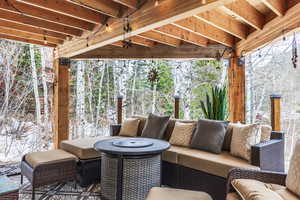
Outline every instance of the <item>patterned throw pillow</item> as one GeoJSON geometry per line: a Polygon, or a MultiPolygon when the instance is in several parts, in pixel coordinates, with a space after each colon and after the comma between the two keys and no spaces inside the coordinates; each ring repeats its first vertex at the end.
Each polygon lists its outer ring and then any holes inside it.
{"type": "Polygon", "coordinates": [[[295,147],[293,154],[291,159],[290,166],[287,177],[286,181],[286,185],[288,189],[300,197],[300,140],[298,140],[295,147]]]}
{"type": "Polygon", "coordinates": [[[233,155],[247,160],[250,161],[251,157],[251,146],[252,146],[260,142],[259,127],[257,124],[250,124],[246,125],[238,123],[236,124],[232,124],[233,128],[231,145],[230,149],[230,153],[233,155]]]}
{"type": "Polygon", "coordinates": [[[269,125],[262,125],[260,126],[261,130],[261,138],[260,142],[265,142],[269,141],[271,137],[272,127],[269,125]]]}
{"type": "Polygon", "coordinates": [[[138,129],[140,121],[139,119],[131,118],[130,119],[126,119],[122,124],[121,129],[119,134],[120,136],[135,137],[137,136],[138,129]]]}
{"type": "Polygon", "coordinates": [[[195,123],[185,123],[177,122],[176,121],[175,126],[173,131],[169,142],[173,145],[184,146],[186,147],[189,146],[190,142],[193,132],[195,125],[195,123]]]}

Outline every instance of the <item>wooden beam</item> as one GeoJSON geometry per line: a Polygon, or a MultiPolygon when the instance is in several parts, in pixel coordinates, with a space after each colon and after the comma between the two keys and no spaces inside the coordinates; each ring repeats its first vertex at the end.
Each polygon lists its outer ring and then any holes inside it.
{"type": "Polygon", "coordinates": [[[0,1],[0,9],[12,12],[21,14],[40,19],[46,20],[52,22],[58,23],[64,25],[65,25],[83,30],[89,30],[89,31],[93,30],[94,24],[88,22],[64,15],[36,7],[29,5],[24,4],[19,2],[15,0],[11,0],[9,1],[0,1]]]}
{"type": "MultiPolygon", "coordinates": [[[[131,26],[133,29],[130,35],[132,36],[140,34],[183,19],[200,13],[206,11],[211,10],[235,1],[236,0],[206,0],[206,2],[198,0],[165,0],[160,2],[158,6],[154,6],[154,1],[147,1],[144,6],[139,9],[131,15],[129,19],[131,26]]],[[[114,20],[111,24],[111,29],[114,31],[99,30],[95,33],[87,34],[85,38],[89,38],[88,42],[82,39],[74,39],[70,42],[66,42],[64,45],[59,47],[61,54],[68,57],[72,57],[97,48],[105,46],[123,39],[123,20],[114,20]],[[72,47],[71,49],[68,47],[72,47]]]]}
{"type": "Polygon", "coordinates": [[[13,30],[17,30],[29,33],[35,33],[44,36],[55,38],[63,40],[67,39],[67,35],[66,35],[59,33],[42,29],[22,24],[14,23],[16,22],[7,21],[0,19],[0,27],[4,27],[9,28],[13,30]]]}
{"type": "Polygon", "coordinates": [[[114,2],[105,0],[70,0],[70,2],[74,2],[80,5],[83,5],[94,9],[106,15],[114,17],[119,17],[120,5],[114,2]]]}
{"type": "Polygon", "coordinates": [[[238,42],[236,47],[239,54],[243,51],[246,53],[249,52],[253,51],[265,45],[279,37],[291,31],[300,27],[300,3],[299,3],[287,10],[285,15],[281,17],[279,16],[275,18],[269,22],[264,26],[263,30],[254,32],[249,35],[246,40],[238,42]]]}
{"type": "Polygon", "coordinates": [[[81,36],[82,32],[81,30],[76,29],[58,24],[51,22],[30,17],[21,14],[9,12],[8,11],[0,10],[0,18],[17,23],[23,24],[48,30],[65,34],[75,36],[81,36]]]}
{"type": "Polygon", "coordinates": [[[275,14],[279,16],[283,16],[287,8],[287,1],[285,0],[261,0],[268,8],[272,10],[275,14]]]}
{"type": "Polygon", "coordinates": [[[65,0],[18,0],[18,1],[41,8],[72,17],[82,20],[97,24],[104,24],[106,17],[100,13],[95,11],[73,3],[69,2],[65,0]]]}
{"type": "Polygon", "coordinates": [[[161,58],[166,59],[170,59],[175,58],[173,59],[188,58],[194,59],[207,58],[214,58],[217,54],[218,50],[220,52],[224,50],[224,45],[219,45],[204,47],[197,46],[193,45],[183,44],[176,48],[166,45],[160,44],[156,44],[155,47],[151,48],[135,45],[125,50],[120,47],[116,47],[109,45],[85,53],[71,58],[74,59],[133,59],[155,59],[155,58],[159,59],[161,58]]]}
{"type": "Polygon", "coordinates": [[[62,44],[63,42],[63,40],[60,40],[58,39],[45,36],[43,36],[31,33],[24,32],[22,31],[14,30],[7,28],[0,27],[0,33],[6,35],[15,36],[21,38],[27,39],[30,40],[34,40],[43,42],[47,41],[47,43],[58,44],[62,44]]]}
{"type": "Polygon", "coordinates": [[[158,32],[153,31],[149,31],[144,33],[139,34],[140,37],[153,41],[163,44],[175,47],[178,47],[181,43],[181,41],[172,37],[167,36],[158,32]]]}
{"type": "Polygon", "coordinates": [[[208,44],[208,39],[192,32],[180,28],[174,25],[170,24],[158,28],[154,30],[160,33],[165,34],[171,37],[182,40],[186,42],[194,44],[199,46],[206,47],[208,44]]]}
{"type": "Polygon", "coordinates": [[[129,39],[131,40],[133,44],[142,45],[140,46],[150,47],[150,48],[154,47],[155,43],[155,42],[152,41],[139,36],[134,36],[129,39]]]}
{"type": "Polygon", "coordinates": [[[29,44],[34,44],[42,46],[53,47],[53,48],[57,46],[55,44],[47,43],[49,44],[44,44],[43,42],[32,40],[27,39],[19,37],[9,35],[1,34],[0,32],[0,38],[4,39],[13,40],[11,41],[16,41],[29,44]]]}
{"type": "Polygon", "coordinates": [[[231,65],[228,69],[228,81],[229,87],[228,85],[229,91],[228,90],[229,102],[229,120],[232,122],[238,122],[245,123],[245,104],[246,106],[245,97],[245,66],[239,66],[238,63],[238,58],[239,57],[235,56],[231,58],[231,65]]]}
{"type": "Polygon", "coordinates": [[[123,44],[122,41],[118,41],[118,42],[113,43],[110,45],[123,48],[123,44]]]}
{"type": "Polygon", "coordinates": [[[137,0],[114,0],[112,1],[117,2],[121,4],[130,8],[135,9],[137,8],[137,0]]]}
{"type": "Polygon", "coordinates": [[[201,20],[216,27],[217,28],[222,30],[237,37],[241,39],[246,39],[248,32],[248,27],[244,24],[242,23],[230,16],[225,14],[222,12],[215,10],[210,11],[204,12],[202,13],[194,16],[201,20]]]}
{"type": "Polygon", "coordinates": [[[234,37],[231,35],[215,27],[200,20],[195,17],[191,17],[186,19],[178,21],[174,23],[173,24],[188,31],[198,34],[206,38],[214,41],[227,46],[232,47],[234,46],[234,37]]]}
{"type": "Polygon", "coordinates": [[[265,23],[265,16],[261,13],[255,8],[245,0],[238,0],[234,2],[223,7],[223,9],[231,15],[235,16],[236,17],[255,28],[255,29],[260,30],[262,29],[265,23]]]}
{"type": "Polygon", "coordinates": [[[69,84],[69,73],[70,61],[67,59],[62,58],[54,60],[55,72],[54,97],[53,95],[54,101],[54,107],[53,105],[54,113],[54,145],[57,150],[60,146],[60,142],[69,138],[69,97],[70,93],[69,84]]]}
{"type": "Polygon", "coordinates": [[[281,128],[281,96],[279,95],[272,95],[270,96],[271,102],[271,120],[272,130],[275,131],[282,131],[281,128]]]}

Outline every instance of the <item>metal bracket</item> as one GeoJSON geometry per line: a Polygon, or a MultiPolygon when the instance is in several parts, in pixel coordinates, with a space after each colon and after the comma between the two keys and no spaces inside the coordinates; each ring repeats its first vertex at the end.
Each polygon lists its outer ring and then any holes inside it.
{"type": "Polygon", "coordinates": [[[70,67],[70,60],[71,59],[62,57],[60,58],[59,59],[59,65],[67,66],[70,67]]]}

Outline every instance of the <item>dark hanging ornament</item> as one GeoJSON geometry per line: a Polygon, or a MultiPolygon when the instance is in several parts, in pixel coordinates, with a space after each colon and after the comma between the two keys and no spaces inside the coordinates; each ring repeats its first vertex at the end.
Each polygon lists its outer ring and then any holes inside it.
{"type": "Polygon", "coordinates": [[[123,40],[122,42],[123,48],[126,48],[127,49],[132,46],[132,41],[130,40],[123,40]]]}
{"type": "Polygon", "coordinates": [[[152,89],[154,85],[154,83],[159,81],[159,73],[157,69],[153,68],[149,71],[148,76],[148,80],[151,84],[152,89]]]}
{"type": "Polygon", "coordinates": [[[298,55],[297,46],[296,34],[294,32],[294,36],[292,44],[292,63],[294,68],[297,68],[298,55]]]}

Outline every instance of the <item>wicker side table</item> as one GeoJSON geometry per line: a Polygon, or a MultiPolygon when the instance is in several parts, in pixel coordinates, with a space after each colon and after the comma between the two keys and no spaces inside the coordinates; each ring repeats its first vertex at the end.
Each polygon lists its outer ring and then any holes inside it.
{"type": "Polygon", "coordinates": [[[8,177],[4,176],[0,176],[0,200],[18,200],[19,198],[19,186],[10,180],[8,177]]]}
{"type": "Polygon", "coordinates": [[[113,139],[97,142],[95,145],[96,150],[103,152],[102,154],[101,169],[101,198],[105,200],[144,200],[152,187],[157,187],[161,185],[161,152],[169,148],[170,144],[167,142],[160,140],[141,138],[128,138],[124,139],[113,139]]]}

